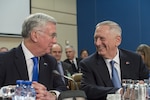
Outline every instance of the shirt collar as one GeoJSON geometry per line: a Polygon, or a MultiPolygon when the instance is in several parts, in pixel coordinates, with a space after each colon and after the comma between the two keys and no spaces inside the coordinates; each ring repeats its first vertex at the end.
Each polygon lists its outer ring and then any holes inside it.
{"type": "Polygon", "coordinates": [[[119,50],[117,48],[117,54],[116,55],[112,60],[116,61],[115,62],[115,63],[120,64],[119,55],[119,50]]]}
{"type": "Polygon", "coordinates": [[[119,50],[117,48],[117,52],[116,56],[112,59],[104,59],[105,61],[110,62],[112,60],[116,61],[115,62],[115,63],[120,64],[119,55],[119,50]]]}
{"type": "Polygon", "coordinates": [[[75,62],[76,60],[76,58],[73,59],[69,61],[72,62],[72,61],[75,62]]]}
{"type": "Polygon", "coordinates": [[[26,61],[27,60],[33,58],[31,57],[35,57],[34,56],[27,48],[24,43],[24,42],[23,40],[21,44],[22,48],[22,49],[24,53],[26,61]]]}

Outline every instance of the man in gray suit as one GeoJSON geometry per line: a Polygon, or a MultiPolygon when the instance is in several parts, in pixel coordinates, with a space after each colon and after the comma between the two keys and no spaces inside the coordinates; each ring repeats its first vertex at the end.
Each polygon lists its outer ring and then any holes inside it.
{"type": "Polygon", "coordinates": [[[122,87],[121,89],[121,80],[124,79],[143,80],[148,78],[148,70],[143,63],[143,62],[140,56],[135,53],[125,50],[117,48],[120,44],[122,39],[121,36],[121,30],[120,26],[116,23],[112,21],[103,21],[105,22],[98,23],[96,26],[94,37],[94,41],[97,51],[88,57],[84,59],[80,62],[81,71],[83,74],[81,84],[81,89],[85,91],[87,96],[87,100],[106,100],[106,98],[107,94],[111,93],[121,93],[122,87]],[[116,87],[113,79],[113,75],[112,68],[113,70],[115,66],[115,70],[118,75],[118,84],[120,84],[120,85],[119,87],[116,87]],[[113,68],[112,66],[110,63],[113,59],[114,64],[113,68]]]}
{"type": "MultiPolygon", "coordinates": [[[[58,69],[57,67],[58,72],[62,75],[65,75],[69,77],[73,74],[73,72],[71,64],[69,64],[65,62],[61,61],[61,58],[63,50],[62,46],[58,43],[55,44],[54,43],[50,51],[50,55],[51,55],[56,58],[58,65],[58,69]]],[[[67,85],[68,85],[68,81],[66,78],[65,80],[63,76],[62,78],[63,82],[67,85]]]]}

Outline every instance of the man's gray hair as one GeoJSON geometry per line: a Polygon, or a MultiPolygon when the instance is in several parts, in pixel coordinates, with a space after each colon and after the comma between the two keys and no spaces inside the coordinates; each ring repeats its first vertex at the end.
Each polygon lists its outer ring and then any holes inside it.
{"type": "Polygon", "coordinates": [[[72,45],[68,45],[64,48],[66,49],[70,48],[74,51],[75,51],[74,47],[72,45]]]}
{"type": "Polygon", "coordinates": [[[39,28],[44,26],[49,22],[56,24],[57,23],[55,19],[54,17],[53,19],[53,17],[43,13],[34,13],[36,14],[32,14],[24,20],[24,22],[22,26],[22,30],[21,34],[22,32],[22,37],[26,38],[29,37],[29,36],[31,32],[34,28],[39,28]]]}
{"type": "Polygon", "coordinates": [[[121,36],[122,32],[122,30],[120,26],[118,26],[120,25],[113,21],[104,21],[99,23],[96,25],[96,28],[103,25],[106,25],[110,27],[110,31],[112,31],[116,33],[121,36]]]}

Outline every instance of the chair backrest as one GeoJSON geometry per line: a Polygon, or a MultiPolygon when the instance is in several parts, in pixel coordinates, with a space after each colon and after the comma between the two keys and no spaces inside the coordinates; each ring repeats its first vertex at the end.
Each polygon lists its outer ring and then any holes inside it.
{"type": "Polygon", "coordinates": [[[86,96],[85,92],[81,90],[67,90],[69,91],[65,91],[61,92],[59,96],[58,95],[58,100],[86,100],[87,97],[86,96]]]}
{"type": "Polygon", "coordinates": [[[69,88],[70,88],[70,90],[77,90],[77,86],[78,86],[78,88],[80,88],[81,80],[82,79],[82,73],[76,73],[71,76],[73,80],[74,79],[75,82],[72,81],[69,81],[69,88]],[[78,84],[75,84],[75,82],[78,84]],[[76,86],[77,85],[77,86],[76,86]]]}

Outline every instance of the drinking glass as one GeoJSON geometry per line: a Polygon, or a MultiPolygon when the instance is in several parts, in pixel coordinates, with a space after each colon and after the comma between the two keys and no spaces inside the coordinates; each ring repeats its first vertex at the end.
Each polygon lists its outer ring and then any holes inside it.
{"type": "Polygon", "coordinates": [[[145,79],[144,82],[146,86],[146,98],[149,99],[150,99],[150,80],[149,79],[145,79]]]}
{"type": "Polygon", "coordinates": [[[130,96],[130,100],[138,100],[138,80],[132,80],[130,86],[131,91],[130,96]]]}
{"type": "Polygon", "coordinates": [[[5,86],[0,89],[0,93],[3,99],[4,100],[4,98],[10,98],[14,95],[15,89],[15,85],[8,85],[10,86],[5,86]]]}
{"type": "Polygon", "coordinates": [[[123,91],[122,100],[129,100],[131,91],[130,87],[132,80],[133,79],[123,79],[122,82],[123,91]]]}

